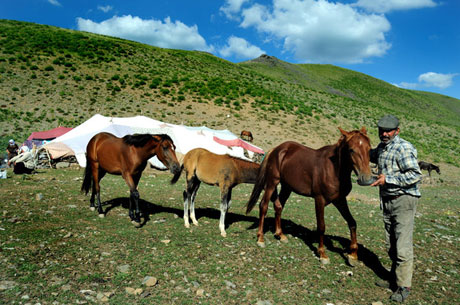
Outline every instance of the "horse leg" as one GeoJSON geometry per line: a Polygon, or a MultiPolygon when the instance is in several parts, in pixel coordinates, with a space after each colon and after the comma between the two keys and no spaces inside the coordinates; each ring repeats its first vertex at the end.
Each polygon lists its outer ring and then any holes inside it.
{"type": "Polygon", "coordinates": [[[134,177],[129,174],[122,174],[122,175],[130,189],[129,208],[129,216],[131,220],[135,227],[140,227],[140,219],[139,202],[138,204],[139,198],[139,193],[137,190],[137,184],[134,182],[136,181],[138,182],[140,177],[134,177]],[[135,209],[134,213],[133,211],[133,204],[135,208],[135,209]]]}
{"type": "Polygon", "coordinates": [[[198,222],[196,221],[194,207],[194,202],[199,185],[200,184],[198,179],[194,176],[190,177],[192,178],[187,178],[187,182],[186,189],[183,194],[184,200],[184,213],[183,217],[184,221],[184,225],[187,229],[188,228],[190,227],[189,220],[189,209],[190,211],[190,217],[192,220],[193,224],[198,225],[198,222]]]}
{"type": "Polygon", "coordinates": [[[222,236],[225,237],[227,236],[225,229],[225,217],[231,203],[231,188],[226,188],[224,185],[221,190],[221,204],[220,209],[221,211],[219,223],[219,228],[222,236]]]}
{"type": "Polygon", "coordinates": [[[275,215],[275,228],[276,226],[275,236],[279,237],[280,241],[282,242],[286,242],[288,241],[287,236],[283,234],[281,224],[281,216],[284,206],[292,191],[287,185],[282,185],[279,196],[275,201],[274,203],[275,215]]]}
{"type": "Polygon", "coordinates": [[[105,176],[106,172],[103,170],[99,168],[99,173],[97,187],[96,196],[97,194],[98,211],[99,217],[103,218],[104,216],[105,218],[105,214],[102,208],[102,204],[100,198],[100,183],[101,179],[105,176]]]}
{"type": "Polygon", "coordinates": [[[357,235],[356,234],[357,224],[350,211],[347,202],[346,197],[334,204],[337,209],[338,209],[342,216],[346,221],[348,225],[350,232],[350,239],[351,241],[349,251],[350,252],[347,256],[348,263],[352,266],[356,266],[358,259],[357,253],[358,251],[357,235]]]}
{"type": "Polygon", "coordinates": [[[141,223],[140,219],[139,202],[138,204],[140,196],[138,191],[136,189],[130,191],[130,215],[132,222],[133,223],[135,227],[140,227],[141,223]],[[132,205],[134,202],[135,208],[135,212],[133,213],[132,209],[132,205]]]}
{"type": "MultiPolygon", "coordinates": [[[[266,187],[265,192],[260,203],[259,208],[259,225],[257,235],[257,244],[261,247],[265,247],[264,236],[264,220],[268,209],[268,205],[269,201],[272,196],[273,193],[276,192],[276,185],[278,184],[274,184],[266,187]]],[[[276,201],[278,197],[276,193],[275,197],[277,198],[273,201],[276,201]]]]}
{"type": "Polygon", "coordinates": [[[142,174],[142,172],[140,172],[140,173],[133,176],[134,187],[136,191],[135,198],[136,216],[136,217],[139,221],[139,223],[142,216],[143,218],[143,214],[140,209],[139,204],[139,200],[140,196],[137,190],[137,187],[142,174]]]}
{"type": "MultiPolygon", "coordinates": [[[[105,171],[100,168],[98,167],[100,166],[94,166],[93,168],[92,166],[93,180],[93,184],[92,195],[90,201],[93,200],[94,203],[94,194],[95,194],[96,198],[98,214],[100,218],[106,217],[102,208],[102,204],[100,198],[100,182],[104,175],[105,175],[105,171]]],[[[93,207],[94,209],[94,204],[93,202],[93,207]]],[[[90,207],[91,209],[91,204],[90,207]]]]}
{"type": "Polygon", "coordinates": [[[95,211],[95,206],[94,201],[95,203],[96,189],[96,181],[100,181],[98,178],[98,170],[96,170],[97,168],[96,163],[92,163],[88,162],[87,166],[89,166],[91,167],[92,181],[91,191],[90,204],[90,209],[91,211],[95,211]],[[96,173],[96,176],[93,175],[96,173]]]}
{"type": "Polygon", "coordinates": [[[91,211],[95,211],[96,207],[95,209],[95,203],[94,205],[96,192],[95,188],[95,184],[93,182],[92,187],[92,188],[90,200],[90,209],[91,211]]]}
{"type": "Polygon", "coordinates": [[[317,223],[317,233],[319,238],[318,253],[320,258],[320,262],[323,264],[327,264],[331,261],[330,260],[326,254],[325,252],[324,241],[325,225],[324,216],[324,209],[326,204],[325,199],[321,196],[319,196],[315,198],[315,207],[317,223]]]}
{"type": "Polygon", "coordinates": [[[191,195],[190,202],[190,218],[195,226],[198,226],[198,221],[196,220],[195,211],[195,199],[199,188],[201,183],[200,180],[196,179],[194,189],[191,195]]]}
{"type": "Polygon", "coordinates": [[[184,225],[187,229],[188,228],[190,227],[189,220],[188,210],[189,202],[189,194],[187,190],[184,190],[183,193],[183,197],[184,201],[183,206],[184,204],[184,210],[183,215],[184,225]]]}

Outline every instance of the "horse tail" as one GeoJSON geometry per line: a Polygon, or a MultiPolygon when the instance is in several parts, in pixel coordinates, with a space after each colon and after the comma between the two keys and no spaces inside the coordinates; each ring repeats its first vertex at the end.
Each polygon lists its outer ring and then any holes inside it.
{"type": "Polygon", "coordinates": [[[85,169],[82,186],[81,187],[81,192],[85,192],[85,194],[88,194],[92,184],[92,180],[93,180],[91,167],[89,163],[88,156],[87,158],[86,167],[85,169]]]}
{"type": "Polygon", "coordinates": [[[184,166],[182,163],[180,170],[175,174],[174,175],[170,183],[173,184],[175,184],[178,180],[180,177],[184,167],[184,166]]]}
{"type": "Polygon", "coordinates": [[[246,214],[248,214],[254,207],[257,202],[260,195],[260,194],[264,188],[266,183],[266,177],[268,158],[271,151],[269,151],[264,157],[263,161],[259,170],[256,180],[256,182],[253,189],[248,202],[246,205],[246,214]]]}

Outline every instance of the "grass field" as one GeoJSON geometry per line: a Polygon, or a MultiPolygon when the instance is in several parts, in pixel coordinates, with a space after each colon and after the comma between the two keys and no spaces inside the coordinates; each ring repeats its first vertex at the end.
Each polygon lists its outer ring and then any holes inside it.
{"type": "MultiPolygon", "coordinates": [[[[349,233],[345,222],[333,206],[326,207],[327,253],[332,261],[329,265],[321,266],[316,253],[317,243],[314,232],[316,227],[313,200],[294,195],[288,200],[283,215],[283,227],[289,238],[289,243],[281,243],[274,238],[273,208],[269,209],[266,230],[266,248],[256,247],[257,208],[247,216],[243,208],[253,187],[249,184],[235,187],[230,212],[227,216],[227,239],[220,236],[218,226],[219,213],[218,188],[202,185],[196,200],[198,227],[185,228],[182,219],[183,210],[182,199],[184,177],[175,185],[169,185],[170,174],[148,169],[139,184],[142,206],[150,217],[143,227],[136,229],[128,219],[128,189],[120,176],[106,176],[102,181],[101,199],[105,202],[106,218],[101,218],[89,209],[89,197],[79,193],[83,169],[73,167],[66,169],[40,170],[38,174],[27,176],[8,174],[8,179],[0,179],[1,210],[0,227],[0,298],[4,304],[83,304],[100,303],[123,304],[371,304],[378,301],[388,305],[390,291],[374,286],[374,282],[389,263],[385,250],[383,228],[376,189],[354,185],[349,201],[351,211],[357,221],[360,264],[354,268],[347,265],[343,256],[349,242],[349,233]],[[151,286],[143,282],[148,279],[152,282],[151,286]]],[[[459,252],[459,231],[460,193],[457,172],[443,171],[442,176],[425,177],[416,219],[415,246],[415,268],[413,292],[405,304],[450,304],[460,299],[459,252]]]]}

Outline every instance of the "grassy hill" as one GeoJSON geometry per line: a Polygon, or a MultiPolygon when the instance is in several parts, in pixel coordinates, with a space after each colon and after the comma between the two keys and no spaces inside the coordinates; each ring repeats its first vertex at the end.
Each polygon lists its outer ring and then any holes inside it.
{"type": "Polygon", "coordinates": [[[330,65],[291,64],[266,55],[250,61],[234,64],[204,52],[163,49],[116,38],[42,25],[0,19],[0,122],[1,126],[0,145],[6,146],[7,140],[12,137],[19,141],[23,140],[33,131],[44,130],[60,126],[75,127],[97,113],[108,116],[125,116],[144,115],[167,122],[191,125],[201,125],[221,129],[226,128],[237,134],[243,129],[250,129],[255,137],[254,143],[267,150],[286,140],[294,140],[313,147],[335,142],[339,137],[337,126],[350,129],[367,126],[374,146],[378,143],[375,123],[383,114],[393,113],[400,117],[402,124],[402,136],[412,142],[418,149],[420,158],[428,161],[453,163],[459,167],[460,100],[438,94],[402,89],[364,74],[330,65]]]}

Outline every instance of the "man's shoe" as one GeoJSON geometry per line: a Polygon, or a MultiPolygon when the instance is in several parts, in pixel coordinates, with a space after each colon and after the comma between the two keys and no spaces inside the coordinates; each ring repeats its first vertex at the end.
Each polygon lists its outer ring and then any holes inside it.
{"type": "Polygon", "coordinates": [[[410,288],[406,287],[398,287],[398,289],[391,295],[390,300],[398,302],[402,302],[409,296],[410,292],[410,288]]]}
{"type": "Polygon", "coordinates": [[[375,282],[375,285],[379,287],[384,288],[390,289],[390,281],[386,280],[385,280],[380,279],[375,282]]]}

